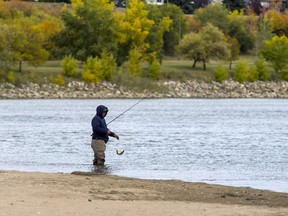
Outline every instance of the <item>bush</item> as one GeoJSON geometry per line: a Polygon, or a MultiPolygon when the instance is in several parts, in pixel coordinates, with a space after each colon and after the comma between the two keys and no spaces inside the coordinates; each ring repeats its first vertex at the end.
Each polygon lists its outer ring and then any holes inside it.
{"type": "Polygon", "coordinates": [[[152,64],[149,65],[148,70],[148,77],[154,80],[158,80],[160,76],[162,70],[161,67],[160,63],[156,60],[155,59],[152,63],[152,64]]]}
{"type": "Polygon", "coordinates": [[[142,75],[142,68],[140,62],[141,64],[141,60],[142,56],[141,52],[136,49],[134,49],[129,51],[129,58],[127,64],[127,70],[131,75],[135,76],[142,75]]]}
{"type": "Polygon", "coordinates": [[[264,58],[263,57],[259,57],[254,63],[254,65],[256,68],[258,76],[258,80],[265,81],[267,81],[270,77],[269,68],[264,58]]]}
{"type": "Polygon", "coordinates": [[[16,78],[15,77],[15,73],[13,71],[9,71],[7,74],[6,78],[7,80],[7,82],[14,84],[15,84],[16,78]]]}
{"type": "Polygon", "coordinates": [[[256,80],[258,80],[258,75],[257,68],[254,64],[249,70],[248,81],[253,82],[256,80]]]}
{"type": "Polygon", "coordinates": [[[220,65],[216,67],[214,71],[214,77],[217,82],[222,82],[228,78],[228,67],[227,67],[223,65],[220,65]]]}
{"type": "Polygon", "coordinates": [[[52,83],[54,83],[60,86],[64,86],[65,84],[65,82],[62,76],[61,75],[57,75],[56,77],[51,78],[52,83]]]}
{"type": "Polygon", "coordinates": [[[101,58],[95,57],[96,58],[90,57],[88,58],[84,66],[84,70],[82,74],[82,79],[87,82],[98,83],[102,80],[110,80],[113,75],[117,65],[113,55],[106,53],[108,52],[104,52],[101,54],[101,58]]]}
{"type": "Polygon", "coordinates": [[[94,83],[99,83],[103,78],[103,76],[101,68],[101,64],[98,58],[99,57],[92,58],[94,57],[89,57],[83,67],[84,70],[82,74],[82,78],[85,82],[94,83]]]}
{"type": "Polygon", "coordinates": [[[62,70],[62,74],[63,72],[64,76],[71,77],[76,77],[78,75],[77,70],[77,62],[70,54],[69,56],[65,56],[61,64],[62,70]]]}
{"type": "Polygon", "coordinates": [[[113,55],[106,52],[103,52],[101,55],[100,63],[101,67],[100,69],[102,72],[104,81],[105,80],[110,80],[112,77],[114,73],[117,66],[116,60],[113,56],[113,55]]]}
{"type": "Polygon", "coordinates": [[[233,75],[233,80],[237,81],[241,83],[242,83],[248,80],[249,74],[249,69],[248,64],[246,60],[242,60],[236,63],[233,75]]]}
{"type": "Polygon", "coordinates": [[[281,75],[283,80],[288,81],[288,67],[287,67],[283,69],[281,75]]]}

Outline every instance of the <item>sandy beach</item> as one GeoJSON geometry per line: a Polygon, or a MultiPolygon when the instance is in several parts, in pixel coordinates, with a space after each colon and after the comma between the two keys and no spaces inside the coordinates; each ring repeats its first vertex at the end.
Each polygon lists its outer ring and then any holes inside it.
{"type": "Polygon", "coordinates": [[[27,216],[37,215],[54,216],[60,215],[67,216],[75,215],[128,216],[154,216],[166,216],[171,215],[184,216],[212,215],[210,216],[231,215],[264,216],[268,215],[279,216],[284,216],[288,215],[288,193],[280,193],[263,190],[259,190],[248,188],[214,185],[203,183],[190,183],[174,180],[146,180],[83,172],[73,172],[72,174],[52,173],[27,172],[9,171],[0,171],[0,216],[7,215],[12,216],[16,215],[27,216]]]}

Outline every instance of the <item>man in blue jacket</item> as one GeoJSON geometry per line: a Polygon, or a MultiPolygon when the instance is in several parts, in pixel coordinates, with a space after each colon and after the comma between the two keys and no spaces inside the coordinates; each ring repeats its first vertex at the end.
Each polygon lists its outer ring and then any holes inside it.
{"type": "Polygon", "coordinates": [[[108,129],[105,120],[105,116],[106,116],[108,112],[108,108],[103,105],[99,105],[96,109],[96,114],[93,118],[91,123],[93,132],[91,146],[94,152],[94,156],[93,165],[98,165],[103,166],[105,161],[105,156],[106,144],[109,140],[109,136],[113,137],[119,140],[119,136],[108,129]]]}

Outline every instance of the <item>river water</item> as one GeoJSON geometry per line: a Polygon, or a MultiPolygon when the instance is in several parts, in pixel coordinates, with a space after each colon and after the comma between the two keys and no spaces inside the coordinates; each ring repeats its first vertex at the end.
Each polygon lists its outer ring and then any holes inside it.
{"type": "Polygon", "coordinates": [[[111,123],[108,127],[120,136],[120,141],[111,138],[107,146],[106,155],[106,164],[103,170],[97,170],[91,165],[93,158],[93,152],[90,146],[91,127],[90,122],[95,113],[96,106],[102,104],[107,105],[110,110],[106,118],[107,123],[140,100],[134,99],[82,99],[80,100],[0,100],[0,170],[38,171],[43,172],[60,172],[69,173],[73,171],[102,171],[108,174],[149,179],[177,179],[192,182],[201,182],[266,189],[275,191],[288,192],[288,100],[274,99],[146,99],[111,123]],[[125,149],[124,155],[115,154],[116,149],[125,149]]]}

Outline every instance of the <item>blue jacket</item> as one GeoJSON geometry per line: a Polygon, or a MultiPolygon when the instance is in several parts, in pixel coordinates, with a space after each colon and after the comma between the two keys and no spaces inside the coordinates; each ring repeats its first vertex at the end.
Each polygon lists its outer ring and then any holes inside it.
{"type": "Polygon", "coordinates": [[[93,118],[91,122],[93,132],[92,137],[92,139],[99,139],[104,140],[105,143],[107,143],[109,139],[107,132],[108,130],[105,119],[104,119],[103,115],[102,115],[104,111],[107,111],[108,113],[108,108],[102,105],[99,105],[96,110],[96,114],[93,118]]]}

